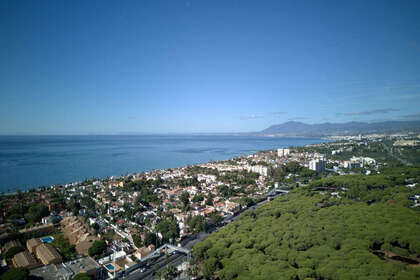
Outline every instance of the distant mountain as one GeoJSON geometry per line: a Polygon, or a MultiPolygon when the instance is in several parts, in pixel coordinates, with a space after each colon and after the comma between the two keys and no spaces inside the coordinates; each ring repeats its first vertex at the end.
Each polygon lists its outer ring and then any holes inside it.
{"type": "Polygon", "coordinates": [[[360,122],[334,123],[311,124],[307,124],[300,122],[291,121],[281,124],[273,125],[258,133],[260,135],[296,136],[315,137],[338,135],[356,135],[361,134],[384,133],[396,133],[412,131],[417,133],[420,132],[420,121],[390,121],[370,123],[360,122]]]}

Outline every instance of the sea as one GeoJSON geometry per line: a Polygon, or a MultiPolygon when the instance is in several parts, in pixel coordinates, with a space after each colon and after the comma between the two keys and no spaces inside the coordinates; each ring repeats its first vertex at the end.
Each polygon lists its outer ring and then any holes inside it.
{"type": "Polygon", "coordinates": [[[0,136],[0,193],[12,193],[20,190],[24,191],[32,188],[77,182],[92,178],[102,178],[152,170],[172,168],[218,160],[223,160],[243,155],[251,154],[261,150],[266,150],[326,142],[326,139],[312,138],[291,138],[226,135],[86,135],[82,136],[0,136]]]}

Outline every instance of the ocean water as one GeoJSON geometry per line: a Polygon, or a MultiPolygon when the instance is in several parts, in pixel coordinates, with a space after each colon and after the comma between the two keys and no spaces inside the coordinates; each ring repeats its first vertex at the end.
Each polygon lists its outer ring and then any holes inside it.
{"type": "Polygon", "coordinates": [[[192,135],[110,135],[108,136],[0,136],[0,192],[8,193],[35,187],[69,183],[95,177],[100,178],[137,172],[177,167],[216,160],[222,160],[241,155],[251,154],[257,151],[325,142],[325,140],[313,138],[283,138],[248,136],[192,135]]]}

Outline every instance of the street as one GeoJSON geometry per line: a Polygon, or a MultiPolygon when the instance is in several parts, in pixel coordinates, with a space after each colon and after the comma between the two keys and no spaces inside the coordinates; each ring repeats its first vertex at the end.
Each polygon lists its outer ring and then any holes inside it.
{"type": "MultiPolygon", "coordinates": [[[[156,272],[160,270],[164,267],[170,264],[176,266],[182,262],[183,258],[187,258],[187,256],[178,252],[168,257],[165,255],[156,259],[152,264],[148,265],[149,268],[146,271],[142,272],[140,270],[136,270],[127,276],[124,277],[124,279],[134,280],[135,279],[153,279],[156,272]],[[158,268],[156,271],[154,267],[158,264],[158,268]]],[[[203,232],[196,235],[189,236],[181,242],[183,247],[189,250],[192,250],[193,246],[197,243],[204,240],[206,238],[214,231],[236,220],[240,217],[243,212],[249,209],[254,210],[259,207],[260,207],[269,201],[268,198],[248,208],[241,210],[237,215],[228,217],[223,220],[222,226],[214,227],[207,232],[203,232]]],[[[274,196],[274,198],[284,195],[286,193],[281,193],[274,196]]]]}

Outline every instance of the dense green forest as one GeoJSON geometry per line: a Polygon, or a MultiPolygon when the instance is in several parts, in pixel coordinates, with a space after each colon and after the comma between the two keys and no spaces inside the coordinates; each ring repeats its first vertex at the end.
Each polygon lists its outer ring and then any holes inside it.
{"type": "Polygon", "coordinates": [[[420,194],[420,187],[411,188],[406,186],[407,182],[419,182],[420,173],[418,168],[409,169],[391,169],[384,171],[382,175],[362,176],[335,176],[325,179],[314,181],[306,187],[297,189],[287,195],[274,200],[255,210],[248,210],[236,221],[221,229],[194,246],[194,256],[205,278],[234,279],[394,279],[420,279],[420,211],[412,207],[411,195],[420,194]],[[340,198],[330,194],[339,193],[340,198]]]}

